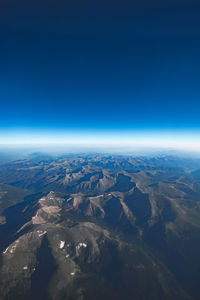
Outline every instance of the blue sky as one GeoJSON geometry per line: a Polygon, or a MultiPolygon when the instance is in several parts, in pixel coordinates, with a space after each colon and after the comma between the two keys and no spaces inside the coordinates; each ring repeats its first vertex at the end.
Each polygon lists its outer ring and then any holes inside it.
{"type": "Polygon", "coordinates": [[[199,140],[200,120],[199,116],[200,106],[200,4],[196,1],[118,1],[114,5],[113,1],[75,1],[66,3],[66,1],[13,1],[7,0],[0,3],[0,100],[1,110],[0,125],[1,141],[17,139],[22,139],[25,131],[28,136],[38,137],[51,135],[55,137],[62,134],[78,136],[98,136],[99,131],[106,138],[109,134],[114,138],[117,132],[118,137],[128,134],[131,139],[133,133],[140,132],[144,138],[151,132],[151,137],[171,136],[175,131],[177,135],[185,133],[185,140],[192,136],[195,141],[199,140]]]}

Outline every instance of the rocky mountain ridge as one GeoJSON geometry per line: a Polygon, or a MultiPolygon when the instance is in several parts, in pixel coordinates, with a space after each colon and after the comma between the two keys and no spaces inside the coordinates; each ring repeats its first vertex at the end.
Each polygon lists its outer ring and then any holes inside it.
{"type": "Polygon", "coordinates": [[[2,212],[5,221],[0,227],[1,250],[0,285],[2,299],[25,299],[29,298],[48,299],[178,299],[199,299],[198,277],[200,264],[199,254],[200,246],[200,187],[198,172],[193,170],[193,162],[186,161],[181,168],[179,159],[165,157],[148,159],[144,158],[92,156],[84,157],[61,158],[47,161],[31,159],[0,166],[0,181],[8,186],[29,190],[30,194],[25,197],[23,201],[9,207],[2,212]]]}

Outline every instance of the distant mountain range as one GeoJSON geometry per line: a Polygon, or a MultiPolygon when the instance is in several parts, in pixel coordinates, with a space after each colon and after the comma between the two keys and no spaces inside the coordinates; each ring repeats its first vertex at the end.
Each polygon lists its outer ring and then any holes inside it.
{"type": "Polygon", "coordinates": [[[15,299],[83,300],[104,299],[165,300],[200,299],[200,161],[196,159],[171,156],[139,157],[112,155],[69,155],[56,158],[35,153],[27,158],[0,165],[0,295],[2,300],[15,299]]]}

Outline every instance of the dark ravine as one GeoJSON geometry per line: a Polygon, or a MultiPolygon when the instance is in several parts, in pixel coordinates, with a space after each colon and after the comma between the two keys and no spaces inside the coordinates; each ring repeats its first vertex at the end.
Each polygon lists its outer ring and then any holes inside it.
{"type": "Polygon", "coordinates": [[[0,239],[2,242],[0,246],[0,252],[4,249],[11,243],[16,239],[20,237],[20,236],[29,229],[27,228],[20,232],[18,232],[22,226],[30,221],[34,212],[36,212],[38,207],[37,202],[38,204],[38,197],[41,197],[42,193],[38,193],[36,194],[30,195],[24,198],[24,201],[14,205],[6,209],[2,214],[6,219],[6,223],[0,226],[0,239]]]}
{"type": "Polygon", "coordinates": [[[49,298],[48,293],[48,285],[54,272],[56,271],[57,266],[53,256],[51,252],[50,246],[47,238],[45,234],[44,236],[40,247],[38,250],[36,255],[37,259],[37,266],[31,277],[31,299],[36,299],[40,300],[47,299],[49,298]]]}

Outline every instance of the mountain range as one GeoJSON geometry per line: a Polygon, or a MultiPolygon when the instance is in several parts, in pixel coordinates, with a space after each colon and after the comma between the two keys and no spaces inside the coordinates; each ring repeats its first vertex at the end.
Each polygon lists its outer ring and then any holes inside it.
{"type": "Polygon", "coordinates": [[[23,299],[48,299],[52,300],[73,299],[128,299],[141,300],[154,299],[200,300],[200,160],[196,159],[165,155],[147,157],[93,154],[67,155],[56,157],[36,153],[26,158],[0,164],[0,295],[2,300],[23,299]]]}

